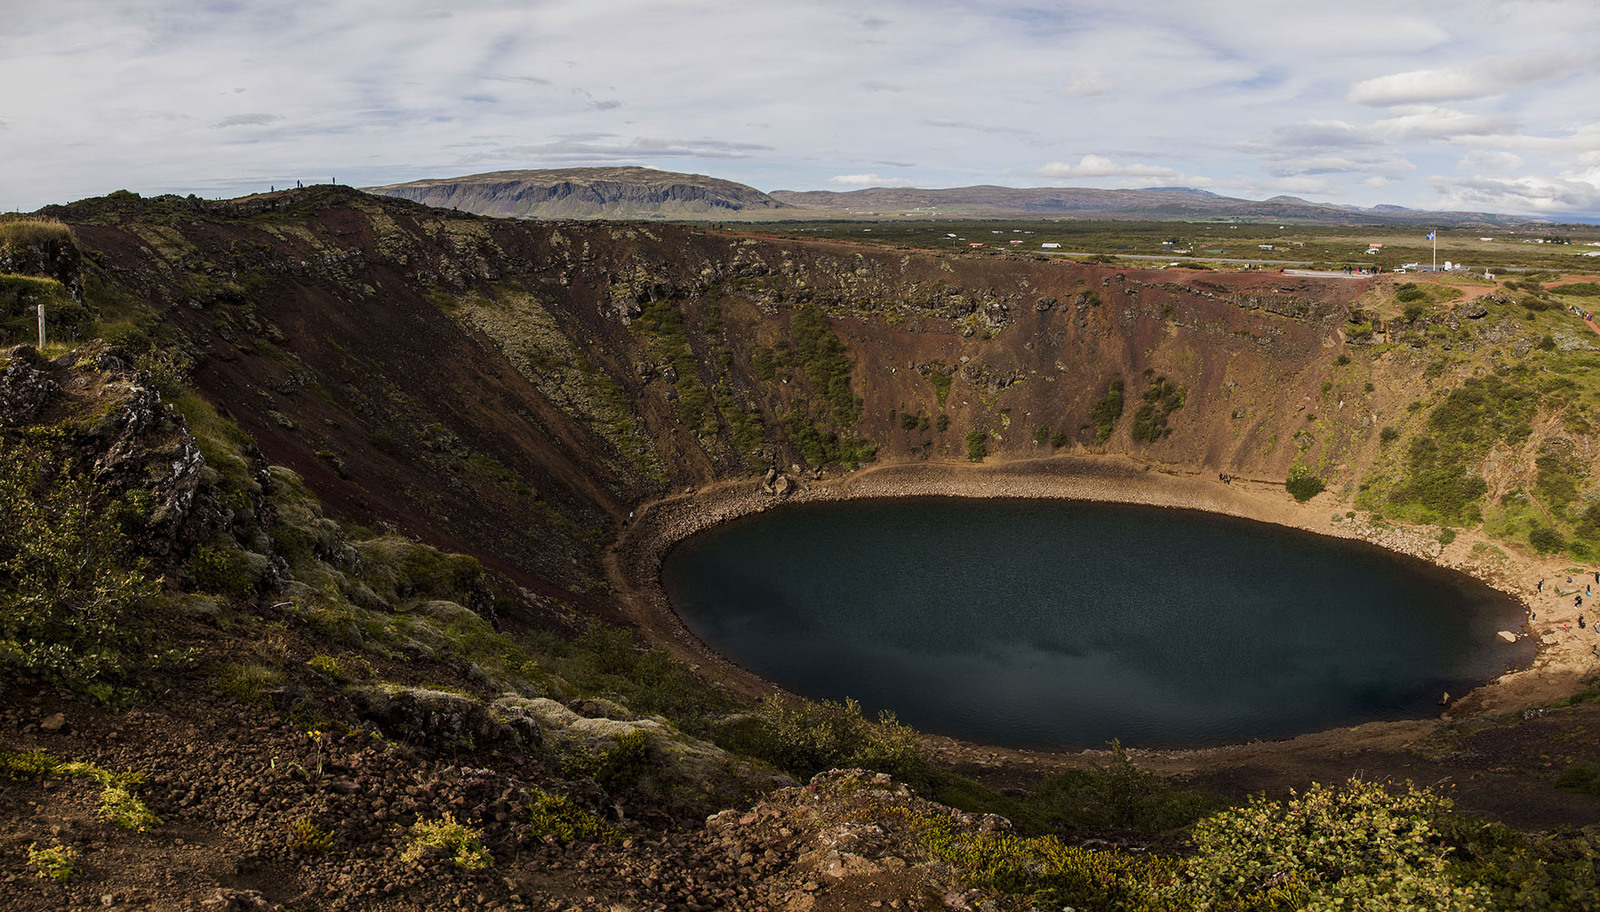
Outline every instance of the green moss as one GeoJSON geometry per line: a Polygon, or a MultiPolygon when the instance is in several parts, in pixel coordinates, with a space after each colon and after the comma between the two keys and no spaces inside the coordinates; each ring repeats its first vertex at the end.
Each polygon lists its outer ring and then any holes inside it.
{"type": "Polygon", "coordinates": [[[1124,382],[1120,377],[1111,379],[1105,393],[1091,408],[1090,419],[1095,427],[1095,443],[1104,443],[1111,435],[1117,421],[1121,417],[1124,407],[1124,382]]]}

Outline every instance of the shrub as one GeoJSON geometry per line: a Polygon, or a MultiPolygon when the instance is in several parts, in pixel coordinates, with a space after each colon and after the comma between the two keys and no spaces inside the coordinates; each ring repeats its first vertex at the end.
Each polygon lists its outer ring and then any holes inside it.
{"type": "Polygon", "coordinates": [[[600,818],[582,809],[567,797],[534,789],[528,809],[530,832],[536,837],[547,837],[563,845],[574,842],[596,840],[608,843],[618,841],[618,831],[600,818]]]}
{"type": "Polygon", "coordinates": [[[38,877],[59,881],[66,881],[78,872],[76,864],[78,855],[74,849],[57,842],[53,845],[41,848],[37,843],[30,844],[27,852],[28,862],[35,870],[38,877]]]}
{"type": "Polygon", "coordinates": [[[986,432],[980,429],[974,429],[967,434],[965,438],[967,450],[967,458],[973,462],[982,462],[987,455],[987,442],[988,436],[986,432]]]}
{"type": "Polygon", "coordinates": [[[1593,795],[1600,795],[1600,763],[1585,761],[1576,761],[1563,768],[1556,780],[1557,787],[1563,790],[1593,795]]]}
{"type": "Polygon", "coordinates": [[[1185,404],[1186,390],[1173,384],[1164,377],[1155,377],[1141,396],[1143,403],[1135,414],[1131,433],[1135,441],[1154,442],[1172,432],[1167,423],[1169,415],[1185,404]]]}
{"type": "Polygon", "coordinates": [[[494,858],[483,844],[481,832],[457,822],[449,811],[437,821],[418,820],[410,829],[411,841],[400,857],[407,862],[417,862],[426,855],[435,852],[443,853],[455,867],[464,870],[482,870],[492,866],[494,858]]]}
{"type": "Polygon", "coordinates": [[[1299,502],[1305,502],[1320,493],[1326,488],[1324,480],[1313,475],[1308,467],[1297,462],[1291,469],[1285,484],[1286,490],[1299,502]]]}
{"type": "Polygon", "coordinates": [[[1183,788],[1133,764],[1119,744],[1113,741],[1113,757],[1109,764],[1086,769],[1071,770],[1045,780],[1029,796],[1028,805],[1057,825],[1075,829],[1104,830],[1108,829],[1133,830],[1144,833],[1168,833],[1187,827],[1221,807],[1222,800],[1213,793],[1199,789],[1183,788]]]}
{"type": "Polygon", "coordinates": [[[785,701],[773,695],[763,703],[760,714],[761,726],[752,738],[738,748],[783,769],[803,780],[825,770],[857,767],[887,773],[913,784],[926,781],[929,771],[928,763],[918,750],[916,731],[900,724],[892,713],[882,712],[874,723],[863,716],[859,704],[850,698],[841,703],[830,701],[785,701]]]}
{"type": "Polygon", "coordinates": [[[1427,300],[1427,293],[1415,284],[1410,282],[1399,285],[1396,289],[1395,299],[1401,303],[1413,303],[1427,300]]]}
{"type": "Polygon", "coordinates": [[[1067,434],[1058,431],[1051,436],[1050,443],[1053,448],[1057,449],[1066,445],[1069,441],[1067,434]]]}
{"type": "Polygon", "coordinates": [[[1047,444],[1051,436],[1049,427],[1042,425],[1035,429],[1034,440],[1037,445],[1043,445],[1047,444]]]}
{"type": "Polygon", "coordinates": [[[942,433],[948,429],[950,421],[948,414],[942,413],[938,415],[935,423],[935,427],[937,431],[942,433]]]}
{"type": "Polygon", "coordinates": [[[1104,443],[1112,434],[1116,421],[1121,417],[1124,407],[1124,381],[1120,378],[1114,378],[1108,384],[1106,392],[1093,406],[1090,413],[1090,418],[1096,429],[1095,437],[1096,443],[1104,443]]]}
{"type": "Polygon", "coordinates": [[[1486,908],[1482,892],[1455,882],[1448,872],[1447,849],[1442,846],[1431,819],[1449,810],[1449,803],[1407,784],[1406,792],[1392,796],[1379,785],[1354,779],[1339,787],[1317,785],[1282,802],[1260,798],[1202,821],[1192,832],[1197,855],[1186,863],[1181,891],[1200,908],[1253,909],[1312,909],[1475,910],[1486,908]]]}
{"type": "Polygon", "coordinates": [[[901,413],[899,417],[899,423],[902,429],[908,431],[915,430],[918,425],[918,416],[911,413],[901,413]]]}
{"type": "Polygon", "coordinates": [[[160,825],[163,821],[149,809],[126,785],[109,785],[103,790],[96,818],[125,830],[141,832],[151,827],[160,825]]]}
{"type": "Polygon", "coordinates": [[[124,527],[143,516],[135,497],[114,498],[82,472],[53,465],[52,459],[25,446],[0,440],[0,516],[7,518],[0,526],[0,663],[11,664],[59,686],[88,691],[105,700],[111,696],[111,682],[129,667],[128,653],[148,638],[144,607],[158,595],[161,580],[150,575],[144,562],[127,554],[124,527]]]}
{"type": "Polygon", "coordinates": [[[1067,845],[1054,837],[1022,837],[1007,833],[960,834],[942,820],[932,826],[923,841],[932,854],[952,867],[960,886],[995,891],[1024,898],[1030,908],[1116,909],[1120,912],[1151,912],[1168,907],[1161,896],[1162,886],[1172,879],[1176,866],[1168,858],[1094,850],[1067,845]]]}
{"type": "Polygon", "coordinates": [[[1544,554],[1560,551],[1565,547],[1566,543],[1562,536],[1552,528],[1536,523],[1529,532],[1529,542],[1539,553],[1544,554]]]}
{"type": "Polygon", "coordinates": [[[1400,437],[1400,433],[1394,426],[1386,426],[1381,429],[1379,436],[1379,440],[1381,444],[1385,444],[1392,443],[1400,437]]]}

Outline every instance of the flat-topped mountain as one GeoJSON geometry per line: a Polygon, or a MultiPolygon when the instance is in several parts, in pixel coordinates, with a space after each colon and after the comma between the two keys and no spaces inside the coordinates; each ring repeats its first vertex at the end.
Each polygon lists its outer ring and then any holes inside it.
{"type": "Polygon", "coordinates": [[[1068,218],[1162,220],[1244,219],[1319,225],[1364,224],[1427,225],[1431,227],[1523,225],[1541,220],[1482,212],[1438,212],[1383,205],[1366,208],[1320,203],[1282,195],[1263,200],[1233,198],[1194,188],[1168,187],[1142,189],[1022,188],[988,185],[940,189],[882,187],[848,191],[762,191],[730,180],[638,167],[602,167],[546,170],[514,170],[369,187],[366,192],[404,198],[427,205],[498,217],[549,219],[578,218],[745,221],[780,220],[944,218],[1068,218]]]}
{"type": "Polygon", "coordinates": [[[513,170],[365,188],[370,192],[413,200],[428,205],[499,217],[534,218],[630,218],[717,219],[739,214],[768,216],[786,205],[746,185],[711,177],[635,167],[600,167],[547,170],[513,170]]]}

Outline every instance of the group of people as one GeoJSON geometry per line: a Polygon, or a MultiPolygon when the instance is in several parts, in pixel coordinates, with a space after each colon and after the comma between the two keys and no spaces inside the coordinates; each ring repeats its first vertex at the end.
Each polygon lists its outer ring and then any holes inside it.
{"type": "MultiPolygon", "coordinates": [[[[1584,583],[1584,589],[1582,593],[1573,592],[1573,608],[1582,608],[1585,597],[1592,596],[1592,589],[1594,585],[1600,585],[1600,571],[1594,571],[1594,583],[1584,583]]],[[[1577,625],[1580,630],[1587,627],[1585,615],[1580,612],[1577,618],[1577,625]]],[[[1545,581],[1541,578],[1536,585],[1536,591],[1542,593],[1545,581]]],[[[1571,575],[1566,578],[1567,585],[1574,584],[1574,579],[1571,575]]],[[[1570,630],[1570,624],[1562,623],[1562,630],[1570,630]]],[[[1600,623],[1596,624],[1596,632],[1600,634],[1600,623]]],[[[1533,613],[1531,617],[1536,620],[1537,614],[1533,613]]]]}

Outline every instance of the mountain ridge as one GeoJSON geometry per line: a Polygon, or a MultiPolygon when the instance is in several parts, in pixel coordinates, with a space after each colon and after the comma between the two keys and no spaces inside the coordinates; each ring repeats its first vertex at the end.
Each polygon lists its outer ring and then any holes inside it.
{"type": "Polygon", "coordinates": [[[1481,212],[1419,210],[1385,204],[1367,208],[1310,201],[1286,194],[1258,200],[1229,197],[1195,187],[1124,189],[1013,187],[989,184],[937,189],[877,187],[854,190],[761,190],[722,178],[629,166],[505,171],[415,181],[363,188],[367,192],[489,216],[540,219],[578,218],[746,221],[775,220],[947,218],[1078,218],[1159,220],[1256,219],[1312,224],[1370,224],[1499,227],[1545,223],[1545,219],[1481,212]]]}

